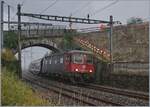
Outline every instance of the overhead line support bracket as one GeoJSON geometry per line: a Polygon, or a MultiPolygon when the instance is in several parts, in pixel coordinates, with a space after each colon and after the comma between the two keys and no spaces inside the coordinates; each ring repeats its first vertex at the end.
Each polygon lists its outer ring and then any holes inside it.
{"type": "Polygon", "coordinates": [[[69,22],[76,23],[91,24],[107,23],[110,23],[110,21],[97,20],[91,19],[81,18],[71,17],[61,16],[47,15],[36,14],[26,13],[21,13],[21,16],[26,16],[40,19],[54,21],[69,22]]]}

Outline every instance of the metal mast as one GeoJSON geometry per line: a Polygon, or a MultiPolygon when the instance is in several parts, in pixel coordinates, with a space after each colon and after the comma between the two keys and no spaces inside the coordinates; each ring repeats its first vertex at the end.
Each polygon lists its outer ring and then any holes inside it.
{"type": "MultiPolygon", "coordinates": [[[[0,52],[2,52],[3,44],[3,7],[4,1],[1,1],[1,6],[0,10],[1,8],[0,12],[1,10],[0,19],[0,43],[1,41],[0,48],[0,52]]],[[[1,60],[0,61],[0,66],[1,64],[1,60]]],[[[1,55],[0,57],[1,58],[1,55]]]]}
{"type": "Polygon", "coordinates": [[[22,73],[21,60],[21,6],[19,3],[17,7],[18,11],[17,13],[18,17],[18,56],[19,66],[18,73],[20,78],[22,78],[22,73]]]}

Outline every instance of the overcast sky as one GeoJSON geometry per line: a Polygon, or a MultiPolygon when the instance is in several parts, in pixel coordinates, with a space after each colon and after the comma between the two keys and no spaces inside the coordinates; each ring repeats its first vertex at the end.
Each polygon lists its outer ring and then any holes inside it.
{"type": "MultiPolygon", "coordinates": [[[[22,4],[22,12],[31,13],[38,13],[51,15],[70,16],[72,13],[72,16],[77,17],[83,17],[83,18],[87,17],[87,14],[89,14],[91,19],[105,20],[109,20],[109,16],[112,15],[114,16],[114,20],[119,21],[121,21],[124,25],[129,17],[139,17],[145,19],[143,20],[148,20],[149,18],[149,4],[150,4],[149,0],[4,0],[6,3],[7,4],[11,5],[11,20],[17,20],[17,16],[15,15],[17,11],[17,4],[22,4]]],[[[97,25],[89,25],[73,24],[73,27],[76,28],[88,27],[95,26],[99,26],[97,25]]],[[[32,18],[27,17],[23,17],[22,20],[29,21],[34,21],[43,22],[43,20],[40,20],[32,18]]],[[[68,25],[68,23],[56,22],[52,22],[48,21],[49,23],[58,24],[63,24],[68,25]]],[[[7,5],[5,5],[5,20],[7,20],[7,5]]]]}
{"type": "MultiPolygon", "coordinates": [[[[121,21],[124,25],[129,17],[139,17],[145,20],[149,20],[149,4],[150,4],[149,0],[3,0],[5,1],[4,14],[4,19],[7,20],[7,5],[8,3],[11,7],[11,20],[13,21],[17,20],[16,11],[17,13],[17,5],[18,3],[22,4],[22,12],[31,13],[38,13],[51,15],[70,16],[72,13],[72,16],[77,17],[86,18],[88,13],[90,16],[90,18],[100,20],[109,20],[109,15],[113,15],[115,21],[121,21]]],[[[33,48],[32,49],[32,55],[31,52],[31,48],[25,49],[23,50],[22,55],[22,63],[23,67],[27,68],[30,62],[33,60],[43,57],[46,52],[50,51],[44,48],[35,47],[33,48]]],[[[26,17],[22,17],[22,21],[26,21],[37,22],[35,21],[42,22],[46,22],[59,25],[67,25],[68,27],[68,23],[56,22],[45,21],[26,17]]],[[[73,28],[93,27],[96,27],[100,25],[91,25],[77,24],[73,24],[73,28]]]]}

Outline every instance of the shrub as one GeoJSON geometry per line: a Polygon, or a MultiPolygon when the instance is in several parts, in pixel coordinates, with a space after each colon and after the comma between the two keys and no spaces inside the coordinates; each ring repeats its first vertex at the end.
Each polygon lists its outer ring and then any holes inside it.
{"type": "Polygon", "coordinates": [[[63,39],[64,44],[64,48],[67,49],[72,49],[73,43],[72,45],[73,38],[73,34],[71,33],[66,33],[63,39]]]}
{"type": "Polygon", "coordinates": [[[10,49],[4,48],[6,49],[3,49],[1,56],[2,62],[2,66],[4,67],[8,67],[6,68],[14,71],[18,70],[17,69],[18,61],[17,60],[13,53],[10,49]]]}
{"type": "Polygon", "coordinates": [[[4,47],[7,48],[13,49],[17,49],[17,38],[18,40],[17,34],[16,34],[12,31],[8,31],[10,32],[4,32],[4,47]]]}
{"type": "Polygon", "coordinates": [[[133,24],[139,24],[143,23],[143,19],[142,18],[132,17],[128,19],[127,22],[128,25],[133,24]]]}
{"type": "Polygon", "coordinates": [[[16,74],[3,68],[2,71],[2,98],[1,96],[2,100],[2,105],[9,106],[7,105],[12,106],[29,106],[44,105],[48,105],[48,101],[46,100],[41,99],[36,93],[33,93],[32,89],[17,78],[16,74]]]}

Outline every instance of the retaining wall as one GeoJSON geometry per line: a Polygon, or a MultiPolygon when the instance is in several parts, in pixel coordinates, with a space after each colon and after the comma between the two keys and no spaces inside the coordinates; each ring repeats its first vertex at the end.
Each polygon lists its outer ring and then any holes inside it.
{"type": "Polygon", "coordinates": [[[149,90],[149,75],[136,75],[136,73],[132,74],[128,73],[113,73],[115,72],[110,70],[110,65],[109,65],[105,63],[100,62],[96,64],[97,71],[96,72],[95,79],[97,83],[103,85],[107,85],[120,88],[133,90],[138,91],[143,91],[148,92],[149,90]]]}

